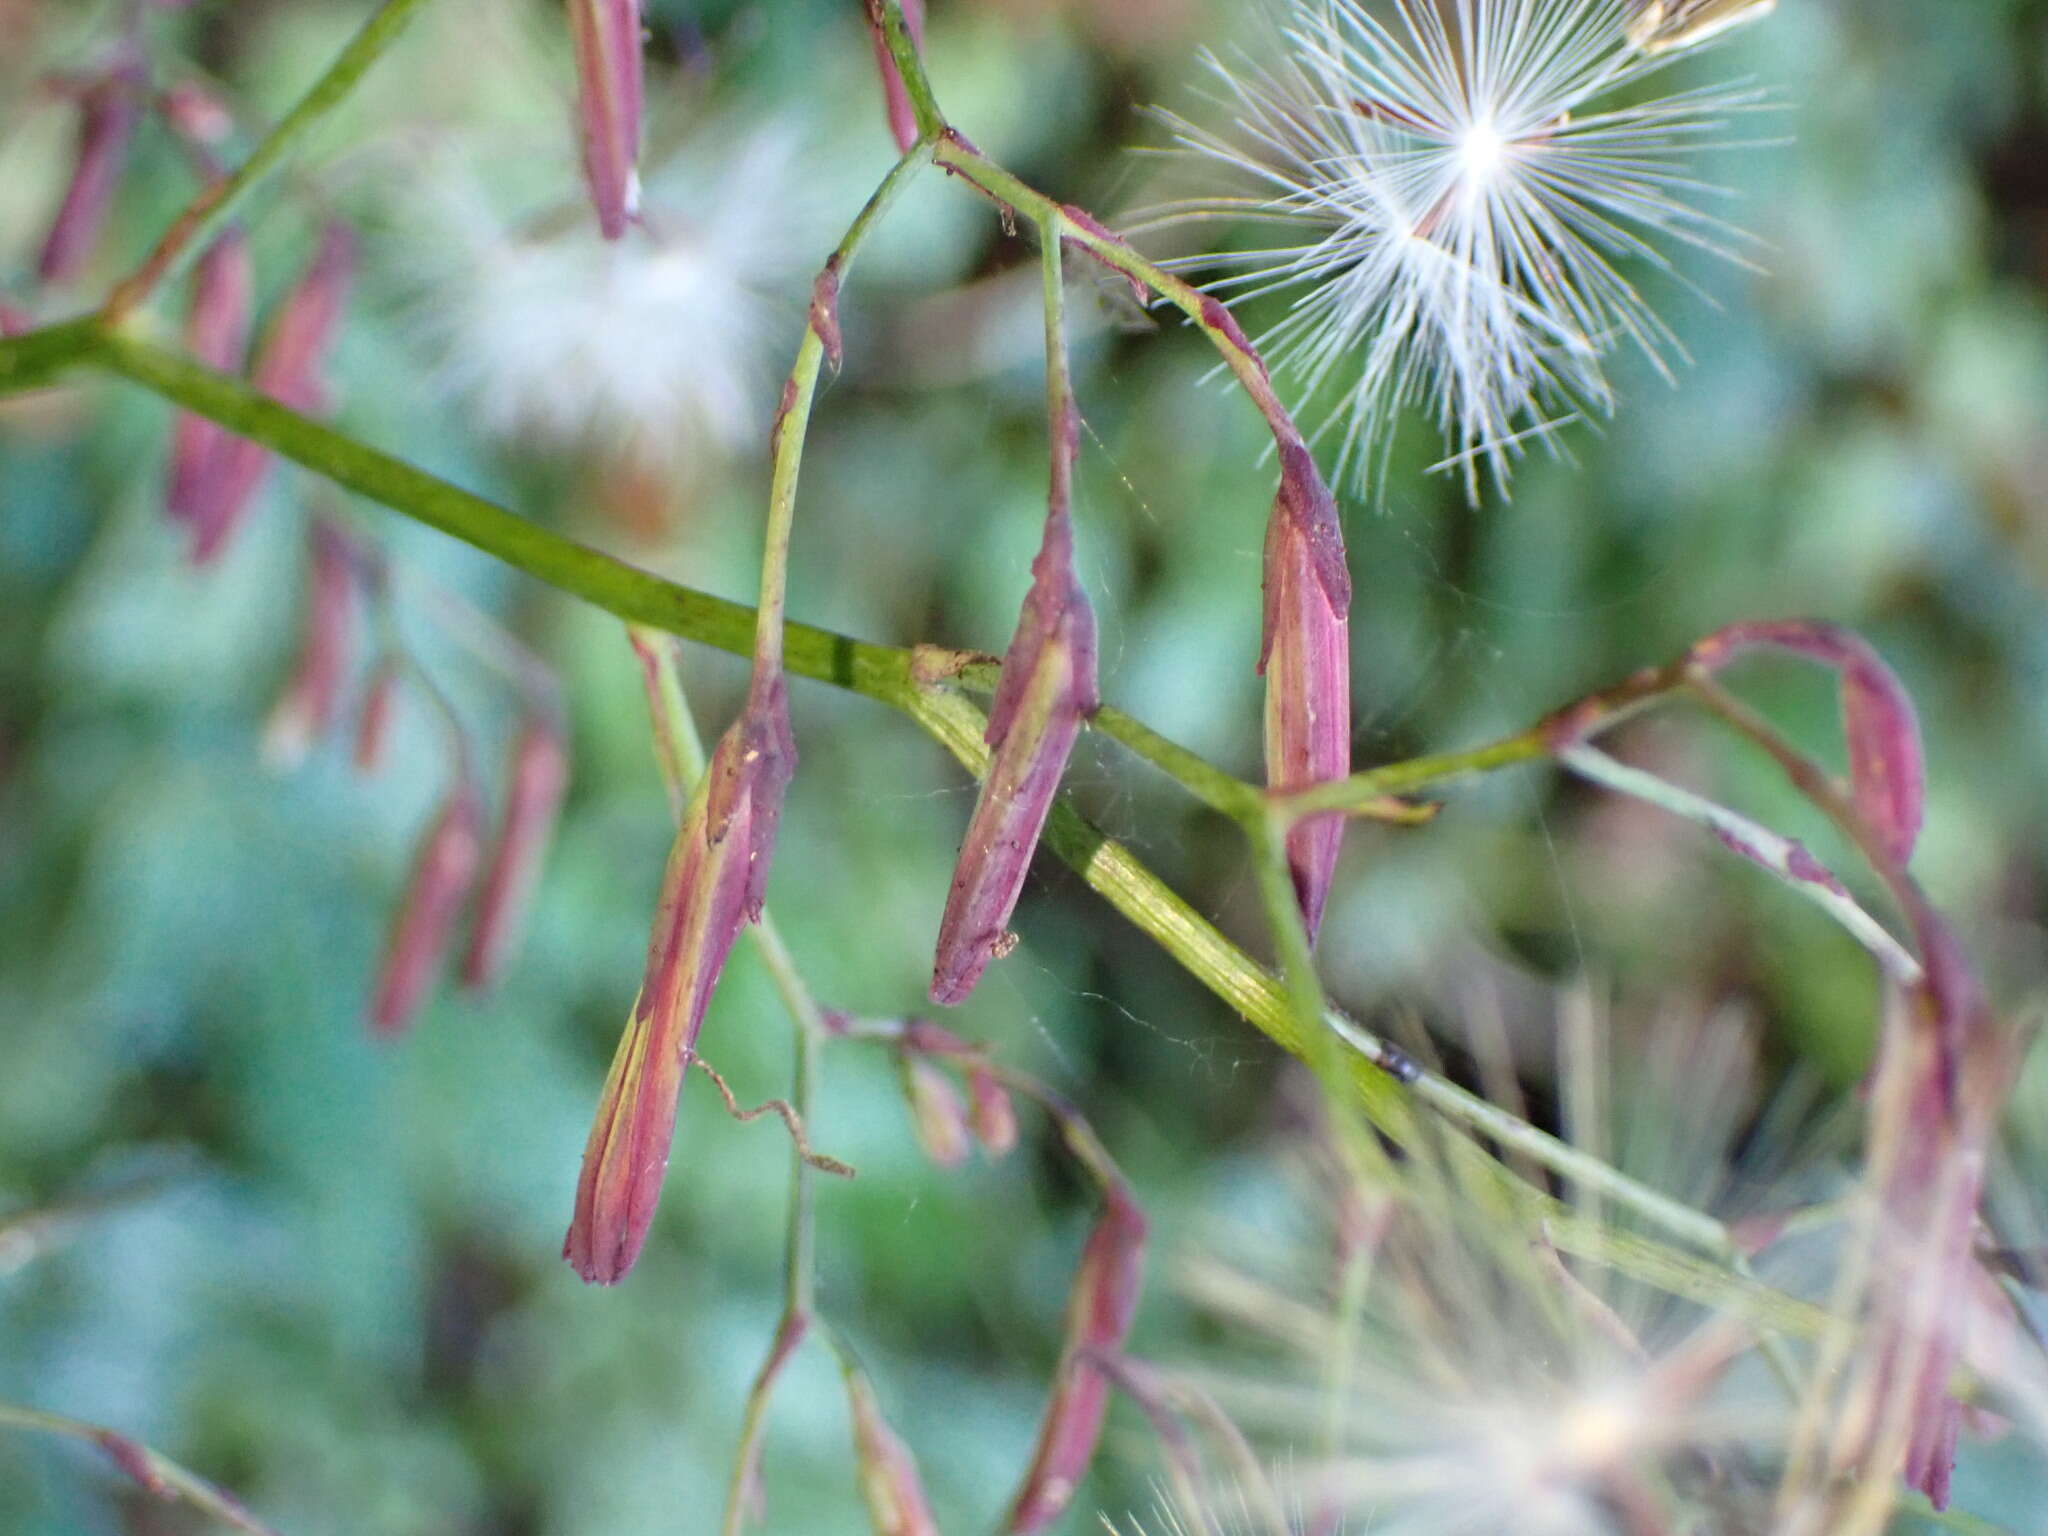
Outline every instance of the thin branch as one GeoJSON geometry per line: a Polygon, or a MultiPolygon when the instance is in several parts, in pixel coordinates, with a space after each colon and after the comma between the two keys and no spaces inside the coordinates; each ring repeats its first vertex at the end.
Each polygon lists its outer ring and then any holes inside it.
{"type": "MultiPolygon", "coordinates": [[[[89,322],[47,328],[0,343],[0,393],[86,366],[116,373],[265,446],[348,489],[472,545],[546,583],[620,617],[742,656],[752,652],[757,613],[748,607],[675,584],[569,539],[261,396],[244,384],[131,336],[110,334],[89,322]]],[[[1130,852],[1062,802],[1055,805],[1045,833],[1048,847],[1208,988],[1282,1048],[1305,1060],[1314,1041],[1299,1027],[1279,979],[1249,958],[1130,852]]],[[[1722,1253],[1725,1229],[1549,1136],[1419,1072],[1407,1058],[1334,1009],[1323,1017],[1361,1059],[1353,1083],[1374,1123],[1398,1121],[1404,1111],[1397,1081],[1416,1084],[1436,1109],[1490,1136],[1510,1136],[1517,1149],[1687,1242],[1722,1253]]],[[[782,630],[787,669],[903,710],[977,777],[987,771],[986,717],[955,689],[921,683],[909,650],[871,644],[789,621],[782,630]]],[[[1561,1247],[1579,1245],[1653,1283],[1671,1282],[1686,1296],[1711,1292],[1714,1272],[1642,1238],[1595,1232],[1568,1223],[1555,1227],[1561,1247]]],[[[1539,757],[1547,750],[1541,729],[1477,752],[1422,759],[1381,769],[1366,798],[1539,757]]],[[[1811,1331],[1798,1304],[1756,1287],[1751,1299],[1786,1315],[1791,1332],[1811,1331]]],[[[1520,1185],[1538,1206],[1547,1198],[1520,1185]]]]}
{"type": "Polygon", "coordinates": [[[1870,952],[1888,978],[1902,986],[1915,986],[1924,976],[1920,962],[1851,896],[1843,885],[1798,844],[1722,806],[1649,773],[1628,766],[1584,743],[1565,749],[1558,759],[1575,773],[1610,790],[1639,799],[1706,829],[1732,850],[1779,877],[1785,885],[1826,912],[1870,952]]]}
{"type": "Polygon", "coordinates": [[[820,373],[828,358],[837,367],[840,347],[837,314],[838,289],[867,234],[930,156],[922,144],[907,152],[891,169],[858,214],[816,280],[808,323],[783,394],[771,439],[771,481],[756,635],[756,672],[774,673],[782,664],[788,557],[798,480],[820,373]]]}
{"type": "Polygon", "coordinates": [[[107,325],[117,324],[150,295],[188,255],[200,248],[222,226],[248,194],[342,104],[427,0],[386,0],[290,111],[276,124],[235,172],[223,179],[210,180],[162,236],[143,263],[113,289],[100,316],[107,325]]]}
{"type": "Polygon", "coordinates": [[[159,1452],[113,1430],[61,1415],[10,1404],[0,1404],[0,1426],[61,1436],[95,1446],[143,1489],[160,1498],[183,1502],[225,1524],[257,1536],[277,1536],[273,1529],[259,1521],[229,1494],[159,1452]]]}
{"type": "Polygon", "coordinates": [[[920,140],[927,145],[933,143],[947,128],[902,10],[901,0],[866,0],[870,25],[878,30],[901,77],[912,108],[920,140]]]}

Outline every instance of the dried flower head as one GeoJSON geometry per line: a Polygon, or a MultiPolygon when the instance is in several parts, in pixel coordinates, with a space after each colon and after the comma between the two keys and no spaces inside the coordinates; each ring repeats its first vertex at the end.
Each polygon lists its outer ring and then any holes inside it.
{"type": "MultiPolygon", "coordinates": [[[[1200,1372],[1272,1478],[1253,1499],[1242,1454],[1207,1457],[1192,1502],[1181,1489],[1169,1514],[1122,1530],[1272,1533],[1275,1505],[1292,1513],[1282,1529],[1322,1533],[1365,1529],[1397,1536],[1627,1536],[1640,1531],[1749,1531],[1769,1528],[1769,1467],[1794,1414],[1755,1359],[1756,1333],[1741,1309],[1682,1301],[1573,1254],[1567,1232],[1618,1214],[1581,1190],[1550,1224],[1517,1219],[1455,1133],[1420,1121],[1399,1159],[1362,1165],[1342,1155],[1333,1132],[1301,1144],[1305,1220],[1219,1234],[1222,1254],[1190,1260],[1183,1277],[1195,1300],[1238,1328],[1232,1369],[1200,1372]]],[[[1581,993],[1564,1005],[1562,1100],[1583,1147],[1686,1201],[1721,1205],[1736,1191],[1730,1148],[1741,1141],[1746,1160],[1769,1157],[1772,1139],[1756,1130],[1752,1042],[1742,1021],[1724,1012],[1675,1012],[1612,1040],[1604,1011],[1581,993]]],[[[1739,1199],[1756,1199],[1763,1162],[1746,1161],[1739,1199]]]]}
{"type": "Polygon", "coordinates": [[[377,660],[365,685],[357,719],[352,756],[356,772],[373,775],[382,765],[403,678],[403,665],[399,657],[387,652],[377,660]]]}
{"type": "Polygon", "coordinates": [[[1523,443],[1577,414],[1612,412],[1604,361],[1617,344],[1632,344],[1661,368],[1678,346],[1625,273],[1626,266],[1666,267],[1665,241],[1730,253],[1732,230],[1695,206],[1705,191],[1690,162],[1755,95],[1739,88],[1694,90],[1644,99],[1637,89],[1662,63],[1630,41],[1631,0],[1388,0],[1388,20],[1362,0],[1287,0],[1276,58],[1209,59],[1236,129],[1214,130],[1168,116],[1181,158],[1231,173],[1233,188],[1161,207],[1149,223],[1256,218],[1276,232],[1262,249],[1189,258],[1185,264],[1237,267],[1214,287],[1246,295],[1293,293],[1292,309],[1261,341],[1267,353],[1293,367],[1305,394],[1330,389],[1337,402],[1325,427],[1340,438],[1340,462],[1369,479],[1400,409],[1420,405],[1434,417],[1475,500],[1483,466],[1503,486],[1523,443]]]}
{"type": "Polygon", "coordinates": [[[991,1157],[1002,1157],[1016,1145],[1017,1127],[1015,1108],[1010,1094],[992,1070],[983,1065],[975,1065],[969,1068],[969,1123],[975,1137],[991,1157]]]}
{"type": "Polygon", "coordinates": [[[1915,707],[1902,682],[1870,644],[1854,633],[1824,622],[1796,621],[1738,623],[1710,635],[1692,647],[1694,665],[1712,673],[1757,648],[1795,654],[1837,672],[1840,680],[1840,712],[1848,754],[1851,795],[1856,808],[1889,857],[1902,868],[1910,859],[1923,822],[1926,787],[1925,757],[1915,707]]]}
{"type": "Polygon", "coordinates": [[[1123,1347],[1133,1321],[1141,1290],[1147,1233],[1147,1220],[1127,1188],[1115,1183],[1107,1187],[1105,1206],[1086,1244],[1069,1299],[1063,1352],[1033,1460],[1011,1509],[1005,1530],[1012,1536],[1029,1536],[1052,1525],[1065,1511],[1093,1459],[1107,1409],[1110,1382],[1094,1358],[1099,1353],[1115,1353],[1123,1347]]]}
{"type": "Polygon", "coordinates": [[[937,1536],[938,1527],[931,1513],[913,1454],[886,1421],[869,1380],[848,1360],[844,1365],[860,1487],[876,1536],[937,1536]]]}
{"type": "Polygon", "coordinates": [[[955,1168],[965,1161],[971,1144],[968,1111],[953,1083],[943,1070],[923,1056],[905,1051],[901,1064],[905,1093],[917,1139],[926,1156],[940,1168],[955,1168]]]}

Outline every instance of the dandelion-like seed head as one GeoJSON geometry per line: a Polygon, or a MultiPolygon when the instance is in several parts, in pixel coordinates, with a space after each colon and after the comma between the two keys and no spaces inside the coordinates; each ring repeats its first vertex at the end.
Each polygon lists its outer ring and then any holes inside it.
{"type": "Polygon", "coordinates": [[[619,241],[607,242],[569,211],[526,218],[509,217],[471,163],[446,153],[422,181],[416,266],[422,327],[447,391],[463,400],[478,425],[493,436],[560,447],[624,450],[645,467],[687,471],[755,440],[772,403],[774,350],[801,305],[818,240],[814,208],[800,181],[796,134],[773,127],[702,132],[648,178],[640,222],[619,241]]]}
{"type": "Polygon", "coordinates": [[[1618,346],[1635,347],[1662,371],[1681,349],[1634,284],[1633,270],[1670,268],[1670,244],[1691,244],[1732,256],[1741,237],[1698,205],[1716,191],[1698,180],[1690,164],[1757,95],[1741,87],[1645,95],[1638,87],[1668,61],[1631,41],[1634,0],[1274,0],[1281,7],[1271,58],[1209,58],[1231,128],[1213,129],[1167,114],[1180,158],[1235,185],[1161,206],[1140,227],[1254,218],[1276,236],[1258,248],[1181,258],[1181,266],[1226,269],[1211,287],[1245,298],[1285,292],[1293,302],[1262,342],[1308,394],[1336,397],[1322,432],[1336,435],[1341,464],[1363,481],[1375,477],[1396,415],[1417,406],[1433,416],[1474,500],[1484,472],[1503,487],[1522,445],[1576,416],[1612,412],[1605,361],[1618,346]]]}
{"type": "MultiPolygon", "coordinates": [[[[1781,1454],[1793,1411],[1757,1358],[1755,1327],[1739,1310],[1677,1298],[1556,1245],[1554,1230],[1505,1218],[1494,1186],[1448,1133],[1421,1126],[1396,1158],[1354,1166],[1331,1141],[1303,1148],[1321,1215],[1291,1242],[1283,1226],[1232,1234],[1229,1261],[1198,1256],[1183,1263],[1184,1286],[1196,1302],[1255,1341],[1220,1367],[1195,1374],[1269,1469],[1270,1497],[1246,1497],[1243,1455],[1220,1459],[1223,1477],[1184,1478],[1167,1511],[1131,1529],[1149,1534],[1373,1531],[1384,1536],[1617,1536],[1640,1530],[1762,1530],[1769,1468],[1781,1454]]],[[[1560,1094],[1587,1113],[1574,1129],[1622,1166],[1671,1188],[1759,1196],[1773,1139],[1753,1127],[1752,1054],[1745,1026],[1733,1015],[1687,1013],[1656,1021],[1616,1093],[1602,1023],[1570,1024],[1560,1094]]]]}

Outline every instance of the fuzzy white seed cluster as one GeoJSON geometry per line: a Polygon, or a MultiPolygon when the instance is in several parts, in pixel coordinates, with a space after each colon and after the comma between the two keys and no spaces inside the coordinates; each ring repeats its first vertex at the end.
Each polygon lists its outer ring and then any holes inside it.
{"type": "Polygon", "coordinates": [[[1730,123],[1761,102],[1743,85],[1660,92],[1649,80],[1682,50],[1644,47],[1642,0],[1284,0],[1271,49],[1208,59],[1227,128],[1167,115],[1177,151],[1209,174],[1227,171],[1231,187],[1160,206],[1139,227],[1252,218],[1275,231],[1259,248],[1183,257],[1181,266],[1223,271],[1210,287],[1238,299],[1287,292],[1293,303],[1262,343],[1307,397],[1335,400],[1320,430],[1336,437],[1339,464],[1362,484],[1377,478],[1391,425],[1410,406],[1432,414],[1474,500],[1485,477],[1504,488],[1522,447],[1577,416],[1610,414],[1614,403],[1605,364],[1617,347],[1633,346],[1663,371],[1682,349],[1635,285],[1632,272],[1671,268],[1673,246],[1693,246],[1738,260],[1743,237],[1701,206],[1718,195],[1692,168],[1700,151],[1727,142],[1730,123]]]}
{"type": "Polygon", "coordinates": [[[582,219],[513,219],[462,155],[444,155],[421,179],[414,264],[422,338],[443,366],[442,388],[462,398],[473,419],[496,437],[623,451],[666,473],[680,473],[756,441],[766,425],[763,401],[773,401],[775,346],[801,302],[818,239],[819,221],[797,175],[801,149],[795,132],[773,125],[749,130],[708,127],[648,178],[643,216],[626,239],[607,243],[582,219]]]}

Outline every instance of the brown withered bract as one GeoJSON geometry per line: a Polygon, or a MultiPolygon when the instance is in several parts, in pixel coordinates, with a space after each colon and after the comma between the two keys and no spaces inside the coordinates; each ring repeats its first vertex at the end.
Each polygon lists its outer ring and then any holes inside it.
{"type": "Polygon", "coordinates": [[[1630,43],[1644,53],[1655,54],[1696,46],[1744,22],[1764,16],[1775,8],[1776,0],[1633,0],[1635,13],[1629,22],[1628,35],[1630,43]]]}

